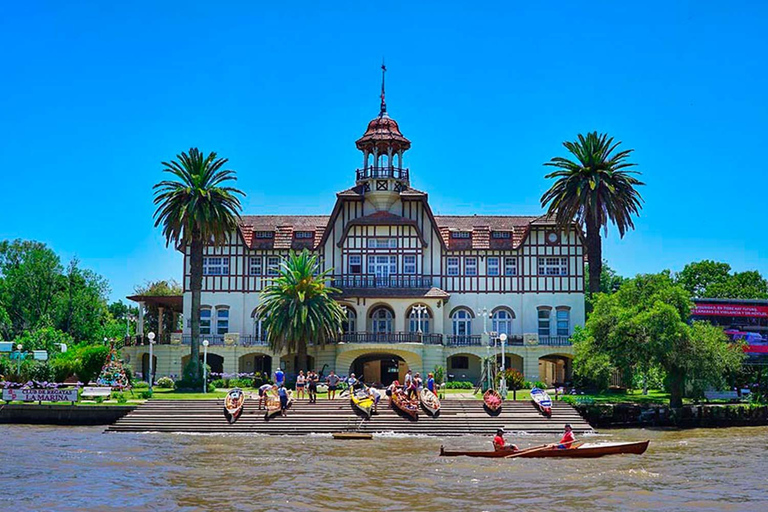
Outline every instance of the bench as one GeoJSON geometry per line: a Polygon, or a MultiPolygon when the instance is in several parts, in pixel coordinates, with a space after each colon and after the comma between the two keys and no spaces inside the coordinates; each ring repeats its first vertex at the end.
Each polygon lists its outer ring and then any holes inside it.
{"type": "Polygon", "coordinates": [[[705,399],[709,401],[712,400],[726,400],[735,401],[741,398],[746,398],[746,396],[739,397],[737,391],[705,391],[704,394],[705,399]]]}
{"type": "Polygon", "coordinates": [[[112,391],[111,387],[93,387],[85,386],[81,394],[81,397],[86,398],[104,397],[107,398],[111,396],[112,391]]]}

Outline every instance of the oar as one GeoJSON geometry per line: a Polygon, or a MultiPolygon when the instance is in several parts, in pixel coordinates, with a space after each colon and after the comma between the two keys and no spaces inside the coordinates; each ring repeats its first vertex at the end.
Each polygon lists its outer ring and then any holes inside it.
{"type": "Polygon", "coordinates": [[[515,452],[509,455],[505,456],[505,458],[513,458],[518,457],[525,454],[534,453],[539,451],[543,451],[543,450],[552,448],[553,445],[547,444],[526,449],[515,452]]]}

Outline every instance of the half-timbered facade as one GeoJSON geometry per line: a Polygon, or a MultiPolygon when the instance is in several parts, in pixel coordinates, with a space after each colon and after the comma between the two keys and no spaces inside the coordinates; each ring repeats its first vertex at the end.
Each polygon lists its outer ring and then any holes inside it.
{"type": "MultiPolygon", "coordinates": [[[[333,286],[343,291],[338,299],[346,308],[348,317],[336,344],[310,348],[311,364],[318,370],[363,374],[366,381],[388,383],[409,368],[426,374],[440,364],[454,380],[478,380],[481,358],[500,346],[499,336],[505,333],[507,366],[520,369],[528,379],[561,382],[569,378],[572,351],[569,339],[574,327],[584,322],[584,239],[576,226],[563,230],[545,216],[434,216],[426,193],[412,186],[410,170],[403,166],[404,154],[412,145],[387,112],[383,99],[381,111],[356,143],[363,156],[362,166],[354,174],[354,186],[337,194],[335,206],[329,215],[245,215],[226,245],[205,248],[201,329],[222,372],[274,371],[278,364],[291,373],[297,371],[292,354],[273,354],[266,348],[266,334],[256,313],[261,290],[277,272],[277,265],[291,251],[308,249],[317,254],[324,268],[332,269],[333,286]]],[[[189,321],[182,332],[170,336],[168,346],[155,348],[158,355],[168,350],[168,373],[179,373],[186,353],[172,354],[189,342],[189,321]]],[[[184,318],[190,319],[189,256],[184,258],[184,318]]],[[[163,361],[157,361],[158,372],[163,373],[163,361]]]]}

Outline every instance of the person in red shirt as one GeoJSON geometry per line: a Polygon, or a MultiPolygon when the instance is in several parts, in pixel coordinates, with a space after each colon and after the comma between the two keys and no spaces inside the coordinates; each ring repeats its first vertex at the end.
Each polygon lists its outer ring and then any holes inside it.
{"type": "Polygon", "coordinates": [[[556,448],[563,449],[569,449],[576,441],[572,431],[572,428],[570,424],[565,424],[564,428],[565,430],[564,434],[561,439],[556,448]]]}
{"type": "Polygon", "coordinates": [[[512,444],[506,444],[504,440],[503,436],[505,432],[502,428],[496,430],[496,434],[493,440],[494,451],[517,451],[518,449],[516,445],[512,444]]]}

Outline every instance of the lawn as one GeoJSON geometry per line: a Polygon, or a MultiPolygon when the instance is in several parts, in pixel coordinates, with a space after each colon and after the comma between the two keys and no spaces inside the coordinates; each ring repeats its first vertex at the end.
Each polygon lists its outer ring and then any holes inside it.
{"type": "Polygon", "coordinates": [[[616,403],[655,404],[665,404],[669,403],[669,393],[659,390],[648,390],[648,395],[643,395],[641,390],[632,390],[628,391],[611,391],[595,394],[564,395],[560,399],[572,404],[589,403],[601,404],[616,403]]]}

